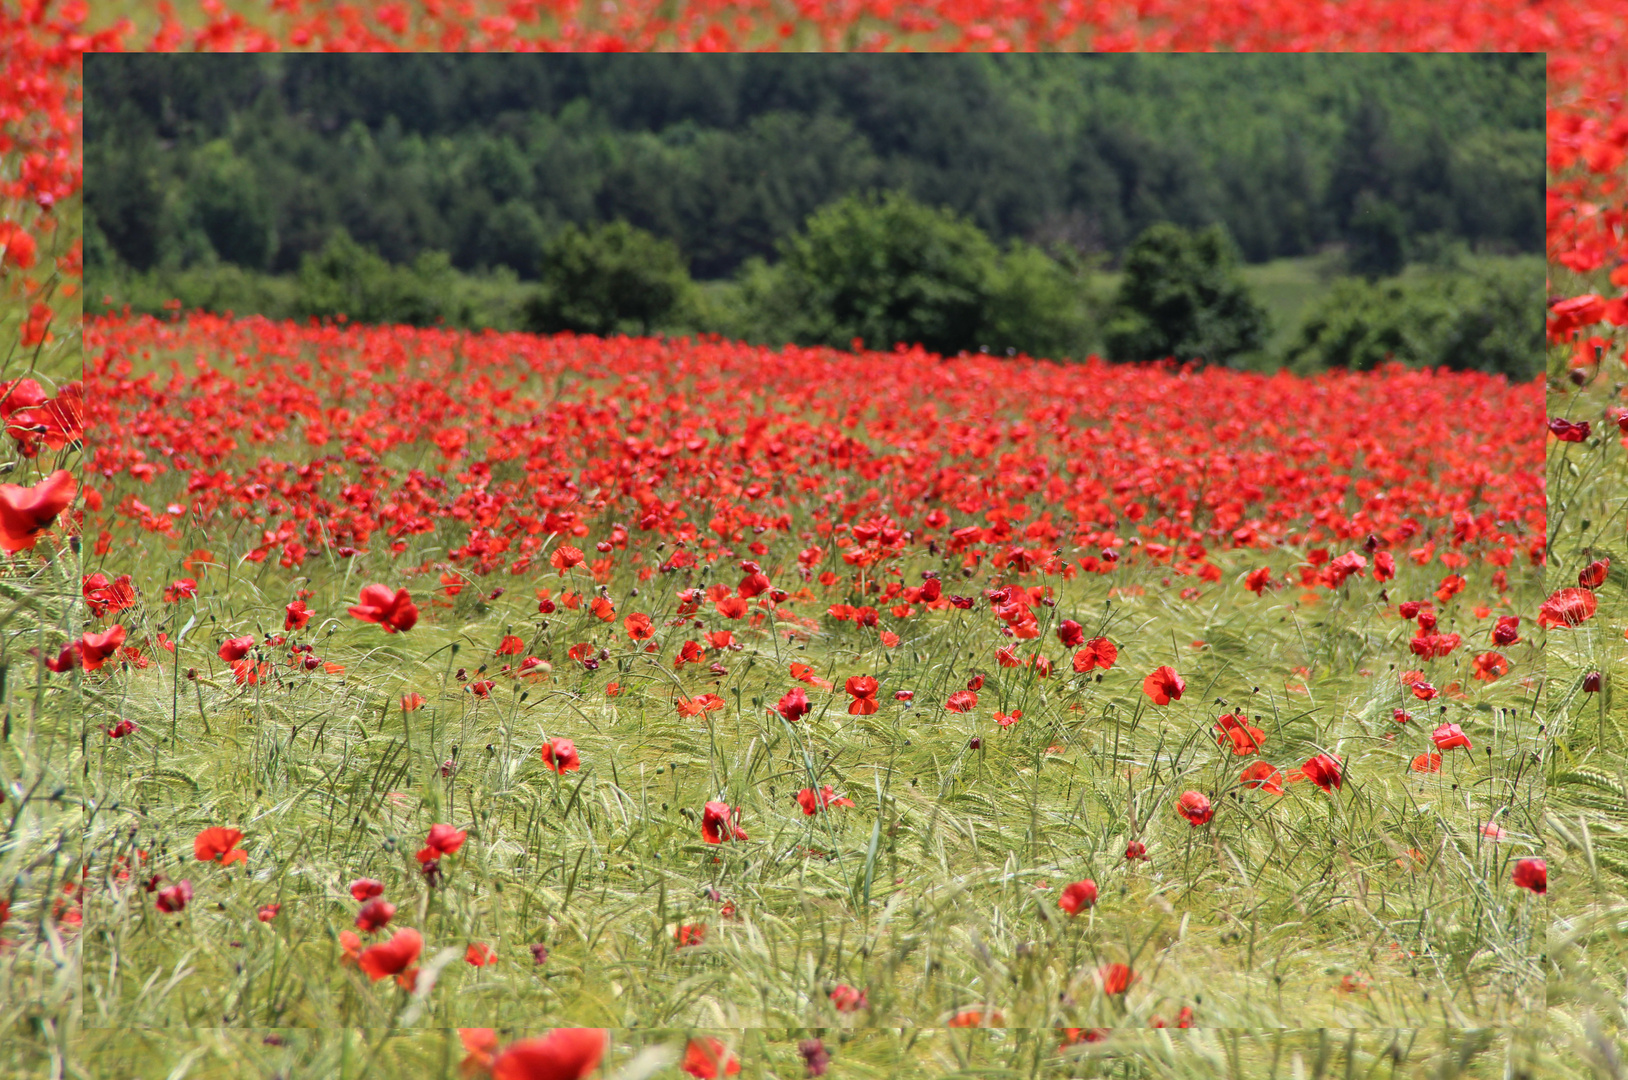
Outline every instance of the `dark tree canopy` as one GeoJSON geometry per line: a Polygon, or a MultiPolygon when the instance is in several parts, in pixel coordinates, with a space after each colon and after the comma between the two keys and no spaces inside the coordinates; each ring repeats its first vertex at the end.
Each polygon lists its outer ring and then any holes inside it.
{"type": "Polygon", "coordinates": [[[100,252],[137,269],[223,262],[290,273],[340,227],[393,263],[408,264],[423,249],[445,250],[460,270],[507,265],[526,278],[537,274],[539,245],[567,226],[623,220],[677,244],[698,279],[729,277],[751,256],[767,257],[821,205],[873,189],[903,190],[928,206],[948,206],[1002,244],[1015,239],[1120,255],[1151,224],[1224,225],[1250,262],[1309,253],[1330,242],[1367,242],[1363,199],[1390,205],[1404,236],[1438,232],[1499,251],[1541,251],[1543,228],[1544,63],[1538,56],[521,56],[429,55],[167,56],[107,54],[85,58],[87,215],[100,252]]]}
{"type": "Polygon", "coordinates": [[[1172,357],[1178,360],[1221,363],[1262,349],[1268,332],[1266,311],[1253,300],[1239,273],[1235,245],[1218,225],[1194,232],[1167,223],[1149,228],[1126,254],[1122,283],[1109,314],[1106,337],[1109,358],[1122,361],[1142,361],[1172,357]]]}

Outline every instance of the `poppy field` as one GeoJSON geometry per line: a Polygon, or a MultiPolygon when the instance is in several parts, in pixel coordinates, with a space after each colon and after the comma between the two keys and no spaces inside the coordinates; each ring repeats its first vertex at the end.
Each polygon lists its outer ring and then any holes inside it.
{"type": "Polygon", "coordinates": [[[97,814],[87,833],[85,903],[104,932],[85,942],[85,1001],[107,1024],[526,1028],[539,1013],[579,1027],[804,1029],[1008,1027],[1053,1032],[1041,1061],[1111,1049],[1121,1029],[1519,1027],[1543,1004],[1546,904],[1539,648],[1557,619],[1544,595],[1541,444],[1501,434],[1540,426],[1536,389],[1481,375],[1256,376],[1233,372],[672,342],[294,324],[193,315],[181,321],[89,320],[88,414],[101,432],[85,471],[85,633],[46,662],[84,685],[97,814]]]}
{"type": "Polygon", "coordinates": [[[1624,17],[1602,2],[1292,5],[391,4],[321,7],[294,3],[28,4],[0,14],[10,51],[0,91],[0,336],[4,336],[0,705],[0,1065],[8,1076],[158,1077],[1137,1076],[1620,1076],[1628,861],[1624,453],[1624,17]],[[758,48],[1500,49],[1550,53],[1548,388],[1482,376],[1393,371],[1302,379],[1211,370],[744,346],[722,341],[528,336],[215,317],[79,320],[79,57],[106,48],[758,48]]]}

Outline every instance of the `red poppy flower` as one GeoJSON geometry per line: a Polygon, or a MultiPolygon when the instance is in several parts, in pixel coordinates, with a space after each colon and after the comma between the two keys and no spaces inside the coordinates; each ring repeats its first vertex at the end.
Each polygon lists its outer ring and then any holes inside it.
{"type": "Polygon", "coordinates": [[[1603,585],[1607,578],[1610,566],[1610,558],[1603,558],[1592,562],[1580,572],[1578,578],[1579,586],[1590,589],[1596,589],[1603,585]]]}
{"type": "Polygon", "coordinates": [[[984,1026],[997,1026],[1003,1023],[1004,1017],[999,1010],[987,1011],[981,1008],[958,1011],[945,1025],[954,1028],[970,1028],[984,1026]]]}
{"type": "Polygon", "coordinates": [[[357,902],[363,902],[382,895],[384,891],[383,883],[371,878],[361,878],[353,881],[349,886],[349,891],[357,902]]]}
{"type": "Polygon", "coordinates": [[[1189,821],[1192,827],[1197,827],[1210,821],[1213,816],[1213,809],[1210,800],[1199,791],[1187,790],[1179,798],[1177,804],[1178,813],[1189,821]]]}
{"type": "Polygon", "coordinates": [[[57,657],[44,659],[44,665],[48,670],[58,673],[63,673],[71,670],[79,664],[81,652],[81,642],[71,642],[63,647],[57,657]]]}
{"type": "Polygon", "coordinates": [[[561,545],[554,550],[550,557],[550,563],[556,571],[562,574],[576,566],[583,565],[585,561],[583,553],[580,549],[569,545],[561,545]]]}
{"type": "Polygon", "coordinates": [[[1094,880],[1087,879],[1066,885],[1059,898],[1058,906],[1070,915],[1076,915],[1081,911],[1094,905],[1098,897],[1098,890],[1094,880]]]}
{"type": "Polygon", "coordinates": [[[1084,643],[1083,628],[1081,624],[1073,620],[1064,620],[1059,624],[1057,631],[1058,637],[1065,648],[1077,648],[1084,643]]]}
{"type": "Polygon", "coordinates": [[[1412,759],[1410,767],[1412,771],[1422,773],[1435,773],[1441,770],[1443,760],[1440,753],[1431,752],[1418,754],[1412,759]]]}
{"type": "Polygon", "coordinates": [[[201,861],[219,860],[223,866],[238,862],[246,862],[246,853],[235,847],[243,835],[239,830],[222,827],[211,827],[203,830],[195,836],[194,849],[196,858],[201,861]]]}
{"type": "Polygon", "coordinates": [[[556,1029],[545,1037],[518,1040],[493,1057],[490,1068],[493,1080],[581,1080],[597,1069],[609,1044],[609,1032],[603,1029],[556,1029]]]}
{"type": "Polygon", "coordinates": [[[1217,737],[1218,746],[1225,747],[1230,743],[1233,754],[1241,756],[1256,753],[1262,748],[1265,733],[1260,729],[1247,724],[1243,715],[1223,714],[1214,727],[1220,733],[1217,737]]]}
{"type": "Polygon", "coordinates": [[[975,707],[978,701],[976,693],[969,691],[956,691],[949,696],[945,706],[948,711],[959,713],[964,713],[975,707]]]}
{"type": "Polygon", "coordinates": [[[79,659],[87,671],[95,671],[123,645],[126,639],[126,632],[122,624],[116,624],[100,634],[84,632],[78,644],[79,659]]]}
{"type": "Polygon", "coordinates": [[[798,1049],[805,1062],[805,1075],[810,1080],[823,1076],[829,1067],[830,1056],[821,1039],[812,1038],[799,1041],[798,1049]]]}
{"type": "MultiPolygon", "coordinates": [[[[105,574],[99,572],[85,577],[82,584],[82,591],[88,609],[94,617],[100,618],[135,606],[136,598],[129,574],[123,575],[110,581],[105,574]]],[[[192,595],[196,595],[195,586],[192,595]]]]}
{"type": "Polygon", "coordinates": [[[996,711],[994,718],[997,724],[1004,728],[1013,726],[1022,718],[1023,714],[1021,710],[1014,710],[1009,714],[996,711]]]}
{"type": "Polygon", "coordinates": [[[1595,615],[1598,604],[1594,593],[1585,588],[1563,588],[1556,591],[1541,605],[1538,620],[1541,628],[1575,627],[1595,615]]]}
{"type": "MultiPolygon", "coordinates": [[[[3,258],[5,262],[24,270],[34,268],[37,256],[37,245],[34,237],[19,224],[9,221],[0,221],[0,246],[4,253],[3,258]]],[[[18,380],[19,383],[32,383],[34,380],[18,380]]]]}
{"type": "Polygon", "coordinates": [[[803,788],[795,796],[805,815],[814,815],[819,809],[836,806],[854,806],[855,802],[845,797],[836,797],[832,785],[823,785],[817,796],[813,788],[803,788]]]}
{"type": "Polygon", "coordinates": [[[1472,677],[1480,681],[1491,682],[1508,673],[1510,666],[1507,658],[1496,652],[1487,652],[1475,656],[1472,661],[1472,677]]]}
{"type": "Polygon", "coordinates": [[[702,819],[702,830],[705,841],[711,844],[721,844],[727,834],[736,840],[748,840],[748,836],[738,823],[740,810],[738,806],[732,809],[727,803],[720,801],[708,801],[704,807],[702,819]]]}
{"type": "Polygon", "coordinates": [[[1446,750],[1457,747],[1471,749],[1472,745],[1470,740],[1458,724],[1448,723],[1442,723],[1432,734],[1431,738],[1439,750],[1446,750]]]}
{"type": "Polygon", "coordinates": [[[396,912],[396,906],[381,898],[374,898],[366,903],[359,909],[355,922],[356,927],[366,933],[373,933],[388,925],[396,912]]]}
{"type": "Polygon", "coordinates": [[[1104,993],[1111,995],[1125,994],[1137,977],[1128,966],[1122,963],[1110,963],[1099,968],[1097,974],[1104,993]]]}
{"type": "Polygon", "coordinates": [[[975,692],[981,689],[984,683],[984,678],[981,674],[975,676],[967,682],[966,690],[975,692]]]}
{"type": "Polygon", "coordinates": [[[1282,795],[1286,793],[1282,786],[1283,778],[1282,772],[1265,761],[1256,761],[1246,768],[1240,777],[1240,781],[1244,786],[1260,789],[1276,795],[1282,795]]]}
{"type": "Polygon", "coordinates": [[[580,758],[572,740],[563,738],[555,738],[543,744],[540,752],[545,765],[560,775],[567,771],[575,771],[580,769],[580,758]]]}
{"type": "Polygon", "coordinates": [[[471,1078],[482,1073],[490,1073],[493,1059],[496,1054],[498,1045],[497,1035],[494,1029],[487,1028],[475,1029],[461,1027],[458,1031],[460,1040],[466,1052],[466,1056],[460,1064],[460,1072],[466,1078],[471,1078]]]}
{"type": "Polygon", "coordinates": [[[193,897],[193,890],[189,880],[182,880],[176,884],[159,890],[155,901],[157,909],[164,913],[177,913],[184,910],[193,897]]]}
{"type": "Polygon", "coordinates": [[[684,1071],[702,1080],[712,1080],[723,1075],[737,1075],[741,1070],[740,1063],[721,1041],[712,1037],[698,1037],[689,1040],[682,1065],[684,1071]]]}
{"type": "Polygon", "coordinates": [[[627,616],[624,620],[624,627],[630,639],[636,641],[644,641],[652,637],[654,633],[654,626],[649,616],[642,613],[634,613],[627,616]]]}
{"type": "Polygon", "coordinates": [[[1497,619],[1492,631],[1491,639],[1494,645],[1507,646],[1515,644],[1520,641],[1518,630],[1519,616],[1502,616],[1497,619]]]}
{"type": "Polygon", "coordinates": [[[251,634],[240,637],[227,639],[222,643],[217,654],[221,659],[230,663],[242,659],[255,647],[255,639],[251,634]]]}
{"type": "Polygon", "coordinates": [[[1515,864],[1512,874],[1512,879],[1515,885],[1528,889],[1539,895],[1546,894],[1547,878],[1546,861],[1542,859],[1529,858],[1518,860],[1515,864]]]}
{"type": "Polygon", "coordinates": [[[693,699],[678,699],[675,703],[678,713],[682,717],[692,717],[724,708],[726,703],[720,696],[712,694],[703,694],[693,699]]]}
{"type": "Polygon", "coordinates": [[[1455,633],[1448,634],[1422,633],[1413,637],[1410,641],[1410,649],[1414,654],[1426,659],[1441,658],[1451,654],[1461,643],[1461,636],[1455,633]]]}
{"type": "Polygon", "coordinates": [[[1421,700],[1431,700],[1438,696],[1439,691],[1431,683],[1421,680],[1411,683],[1411,690],[1415,697],[1421,700]]]}
{"type": "Polygon", "coordinates": [[[878,681],[872,676],[855,676],[847,679],[845,686],[847,691],[854,699],[847,710],[850,715],[868,715],[876,713],[879,707],[875,697],[879,687],[878,681]]]}
{"type": "Polygon", "coordinates": [[[1145,677],[1143,684],[1144,693],[1157,705],[1166,705],[1171,701],[1180,699],[1185,688],[1185,682],[1172,667],[1161,666],[1145,677]]]}
{"type": "Polygon", "coordinates": [[[32,549],[42,534],[71,503],[77,489],[77,482],[71,472],[58,469],[32,487],[0,483],[0,550],[14,552],[32,549]]]}
{"type": "Polygon", "coordinates": [[[472,943],[466,949],[465,958],[466,962],[475,967],[489,966],[497,961],[497,955],[488,944],[480,943],[472,943]]]}
{"type": "Polygon", "coordinates": [[[1342,783],[1342,762],[1337,756],[1325,753],[1316,755],[1305,762],[1301,771],[1305,778],[1310,780],[1325,792],[1340,788],[1342,783]]]}
{"type": "Polygon", "coordinates": [[[400,706],[404,712],[411,712],[423,707],[427,700],[422,695],[415,692],[410,692],[401,696],[400,706]]]}
{"type": "Polygon", "coordinates": [[[1592,427],[1588,421],[1583,421],[1575,423],[1562,418],[1548,418],[1547,423],[1548,429],[1559,441],[1568,442],[1580,442],[1586,439],[1590,433],[1592,427]]]}
{"type": "Polygon", "coordinates": [[[416,623],[419,611],[405,588],[399,588],[393,595],[387,586],[372,583],[361,590],[359,604],[348,608],[349,614],[360,620],[378,624],[389,633],[410,630],[416,623]]]}
{"type": "Polygon", "coordinates": [[[276,903],[264,905],[258,909],[257,916],[258,920],[262,922],[268,922],[273,921],[280,912],[281,905],[276,903]]]}
{"type": "Polygon", "coordinates": [[[801,687],[795,687],[788,691],[778,702],[774,710],[788,722],[795,723],[812,710],[807,698],[806,693],[801,687]]]}
{"type": "Polygon", "coordinates": [[[846,984],[839,984],[829,992],[829,998],[839,1012],[850,1013],[860,1011],[868,1008],[868,1000],[865,992],[846,984]]]}
{"type": "Polygon", "coordinates": [[[516,635],[506,634],[501,639],[493,654],[498,656],[519,655],[525,651],[525,644],[523,639],[516,635]]]}
{"type": "MultiPolygon", "coordinates": [[[[1109,1029],[1069,1027],[1062,1029],[1063,1033],[1060,1045],[1064,1048],[1071,1046],[1083,1044],[1090,1044],[1105,1041],[1110,1033],[1109,1029]]],[[[1153,1026],[1163,1026],[1161,1022],[1156,1022],[1153,1026]]]]}
{"type": "Polygon", "coordinates": [[[427,863],[456,853],[467,837],[467,831],[457,830],[447,824],[433,824],[429,830],[424,848],[417,852],[416,857],[420,863],[427,863]]]}
{"type": "Polygon", "coordinates": [[[1245,587],[1259,596],[1263,593],[1265,589],[1271,586],[1272,580],[1272,570],[1268,567],[1260,567],[1245,576],[1245,587]]]}
{"type": "Polygon", "coordinates": [[[1147,859],[1146,848],[1142,842],[1133,840],[1129,842],[1124,856],[1127,861],[1132,861],[1147,859]]]}
{"type": "Polygon", "coordinates": [[[285,630],[295,630],[304,629],[308,624],[312,614],[303,600],[295,600],[285,606],[285,630]]]}
{"type": "Polygon", "coordinates": [[[410,928],[404,928],[395,932],[391,939],[368,947],[360,952],[357,959],[358,966],[375,982],[387,977],[404,975],[416,963],[422,951],[423,939],[419,932],[410,928]]]}

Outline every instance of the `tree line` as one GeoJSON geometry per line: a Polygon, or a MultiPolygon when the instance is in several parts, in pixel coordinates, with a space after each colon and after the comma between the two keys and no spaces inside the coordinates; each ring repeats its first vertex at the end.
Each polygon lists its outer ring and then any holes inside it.
{"type": "Polygon", "coordinates": [[[1542,355],[1542,57],[726,57],[223,57],[153,58],[131,54],[87,63],[87,296],[156,312],[174,295],[190,308],[591,334],[709,332],[765,344],[918,344],[947,355],[963,350],[1140,360],[1168,357],[1259,368],[1373,367],[1388,360],[1533,375],[1542,355]],[[1350,277],[1305,315],[1290,344],[1267,349],[1271,321],[1238,274],[1246,261],[1313,252],[1334,243],[1350,277]],[[1107,267],[1119,270],[1117,291],[1101,285],[1107,267]]]}
{"type": "Polygon", "coordinates": [[[698,280],[729,278],[753,256],[767,259],[817,209],[852,193],[895,189],[962,215],[994,239],[1119,258],[1151,224],[1223,225],[1247,262],[1308,253],[1343,242],[1379,269],[1405,260],[1422,237],[1449,236],[1486,251],[1541,251],[1545,71],[1542,56],[626,56],[151,56],[97,55],[86,66],[87,256],[141,270],[221,263],[290,274],[340,228],[393,263],[407,265],[423,250],[444,251],[460,271],[503,266],[534,280],[541,247],[564,228],[622,220],[675,243],[698,280]]]}

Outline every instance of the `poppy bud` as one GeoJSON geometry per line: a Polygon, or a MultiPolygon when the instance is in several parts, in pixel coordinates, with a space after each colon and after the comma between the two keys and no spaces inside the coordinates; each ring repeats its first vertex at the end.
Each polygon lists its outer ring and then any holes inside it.
{"type": "Polygon", "coordinates": [[[970,739],[969,744],[969,749],[977,750],[981,748],[982,743],[980,737],[975,736],[970,739]]]}
{"type": "Polygon", "coordinates": [[[1582,681],[1582,688],[1584,692],[1591,693],[1598,693],[1602,687],[1602,674],[1597,671],[1585,674],[1582,681]]]}

